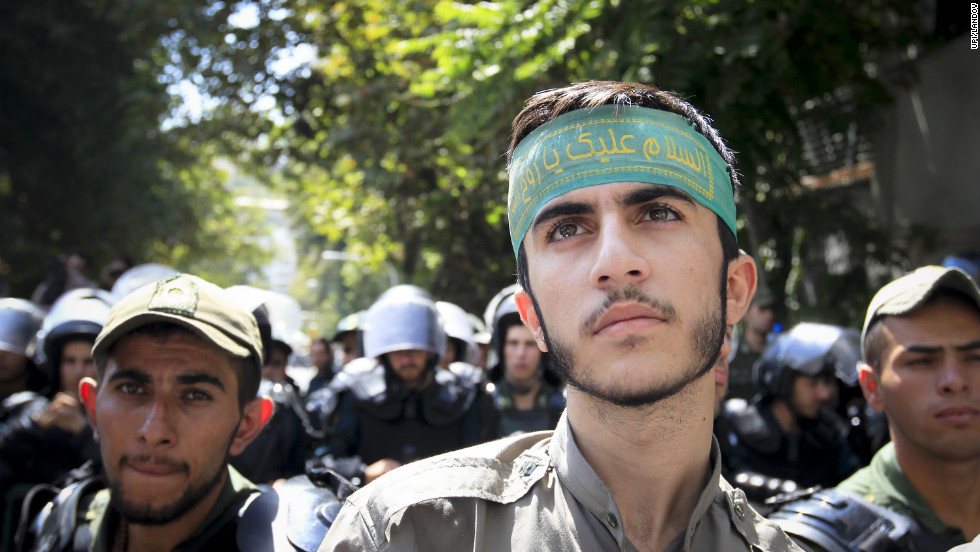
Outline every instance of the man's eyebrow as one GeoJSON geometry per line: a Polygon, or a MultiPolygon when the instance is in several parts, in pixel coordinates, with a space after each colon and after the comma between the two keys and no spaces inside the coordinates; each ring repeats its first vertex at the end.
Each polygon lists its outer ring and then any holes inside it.
{"type": "Polygon", "coordinates": [[[904,346],[905,351],[912,353],[923,354],[934,354],[940,352],[943,348],[939,346],[935,346],[919,345],[912,344],[904,346]]]}
{"type": "Polygon", "coordinates": [[[655,185],[648,185],[631,191],[623,195],[619,200],[620,205],[626,207],[639,205],[660,199],[668,198],[675,199],[695,205],[697,204],[692,197],[683,191],[671,186],[655,185]]]}
{"type": "Polygon", "coordinates": [[[217,377],[207,374],[183,374],[177,376],[178,383],[184,385],[192,385],[207,384],[212,385],[224,391],[225,387],[222,381],[217,377]]]}
{"type": "Polygon", "coordinates": [[[980,340],[976,340],[976,341],[954,347],[958,351],[967,351],[975,349],[980,349],[980,340]]]}
{"type": "Polygon", "coordinates": [[[126,369],[113,372],[107,381],[111,382],[121,380],[132,380],[142,384],[148,383],[151,379],[149,375],[141,371],[133,369],[126,369]]]}
{"type": "Polygon", "coordinates": [[[533,221],[531,229],[532,234],[537,231],[540,227],[546,225],[549,221],[566,216],[579,215],[586,215],[595,213],[596,207],[592,204],[567,201],[569,202],[558,202],[542,209],[533,221]]]}
{"type": "MultiPolygon", "coordinates": [[[[926,354],[934,354],[940,352],[943,347],[941,346],[919,345],[912,344],[904,347],[906,351],[913,353],[926,354]]],[[[957,351],[962,352],[976,349],[980,349],[980,340],[976,340],[962,345],[957,345],[952,348],[957,351]]]]}

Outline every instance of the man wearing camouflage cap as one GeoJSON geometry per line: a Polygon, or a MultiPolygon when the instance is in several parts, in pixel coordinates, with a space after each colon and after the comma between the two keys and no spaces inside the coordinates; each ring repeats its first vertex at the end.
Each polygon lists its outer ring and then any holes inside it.
{"type": "Polygon", "coordinates": [[[508,214],[520,288],[514,296],[521,316],[542,352],[547,352],[568,385],[567,407],[553,432],[535,432],[418,462],[391,472],[350,497],[319,550],[494,550],[626,551],[647,550],[798,550],[786,535],[752,509],[742,494],[721,478],[719,448],[712,436],[714,393],[713,368],[724,340],[725,326],[737,322],[747,310],[756,285],[755,263],[737,250],[731,153],[703,115],[674,95],[640,83],[588,82],[535,94],[514,121],[510,150],[508,214]]]}
{"type": "Polygon", "coordinates": [[[58,549],[69,542],[96,551],[141,550],[234,550],[239,511],[257,488],[228,465],[228,456],[239,453],[257,435],[272,411],[268,399],[256,398],[262,366],[262,344],[255,319],[226,298],[222,289],[193,275],[177,275],[133,291],[114,306],[93,348],[98,380],[84,378],[79,391],[101,449],[108,489],[92,493],[95,483],[88,479],[64,490],[35,524],[38,549],[58,549]],[[66,509],[78,504],[76,522],[65,527],[66,509]]]}
{"type": "Polygon", "coordinates": [[[884,549],[893,550],[942,551],[976,538],[980,532],[980,291],[972,280],[959,269],[927,265],[884,286],[872,300],[866,316],[862,337],[864,361],[858,364],[861,389],[872,408],[886,415],[892,442],[880,449],[869,464],[834,489],[782,507],[772,515],[789,534],[801,538],[811,548],[831,551],[884,549]]]}

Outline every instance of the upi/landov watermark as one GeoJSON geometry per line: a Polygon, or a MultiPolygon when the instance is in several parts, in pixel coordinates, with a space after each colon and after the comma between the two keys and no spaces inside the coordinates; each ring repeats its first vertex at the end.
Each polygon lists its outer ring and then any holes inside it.
{"type": "Polygon", "coordinates": [[[974,2],[970,2],[970,48],[973,50],[980,48],[980,22],[978,22],[978,3],[974,2]]]}

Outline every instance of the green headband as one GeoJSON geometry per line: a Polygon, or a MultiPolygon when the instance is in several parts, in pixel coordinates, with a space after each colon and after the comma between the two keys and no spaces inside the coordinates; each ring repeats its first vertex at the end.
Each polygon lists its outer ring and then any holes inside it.
{"type": "Polygon", "coordinates": [[[705,137],[694,129],[685,117],[669,112],[644,107],[605,105],[590,109],[579,109],[562,115],[537,128],[520,142],[513,154],[509,171],[508,212],[512,244],[516,255],[536,213],[548,201],[575,189],[614,182],[635,181],[677,187],[716,213],[734,233],[736,214],[733,189],[728,165],[705,137]]]}

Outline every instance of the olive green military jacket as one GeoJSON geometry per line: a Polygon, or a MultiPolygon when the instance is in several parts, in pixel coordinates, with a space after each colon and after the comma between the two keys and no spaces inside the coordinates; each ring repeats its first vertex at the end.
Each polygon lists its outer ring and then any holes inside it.
{"type": "MultiPolygon", "coordinates": [[[[349,497],[318,550],[322,551],[531,551],[636,551],[635,546],[625,537],[621,514],[612,496],[576,446],[566,417],[563,413],[555,431],[536,432],[508,438],[412,463],[387,474],[349,497]]],[[[667,549],[671,551],[796,551],[800,549],[776,526],[751,509],[742,491],[732,488],[721,476],[718,444],[714,441],[711,454],[713,471],[684,533],[678,536],[667,549]]]]}
{"type": "Polygon", "coordinates": [[[869,501],[882,506],[912,519],[936,535],[955,543],[966,543],[966,538],[961,529],[945,525],[907,478],[897,460],[893,443],[889,442],[876,453],[869,465],[855,473],[838,485],[838,489],[848,491],[869,501]]]}
{"type": "MultiPolygon", "coordinates": [[[[238,550],[233,541],[235,532],[228,532],[216,538],[210,533],[215,533],[213,525],[217,523],[224,525],[237,522],[238,515],[229,516],[228,509],[238,507],[245,498],[260,491],[253,483],[240,474],[233,467],[228,466],[229,473],[217,499],[207,516],[190,541],[207,540],[206,548],[215,549],[214,546],[220,546],[222,550],[238,550]],[[222,542],[222,536],[225,541],[230,540],[233,542],[222,542]]],[[[109,552],[112,548],[112,540],[119,522],[119,517],[116,511],[110,507],[110,489],[103,489],[97,493],[87,507],[83,522],[90,527],[92,537],[90,548],[91,552],[109,552]]]]}

